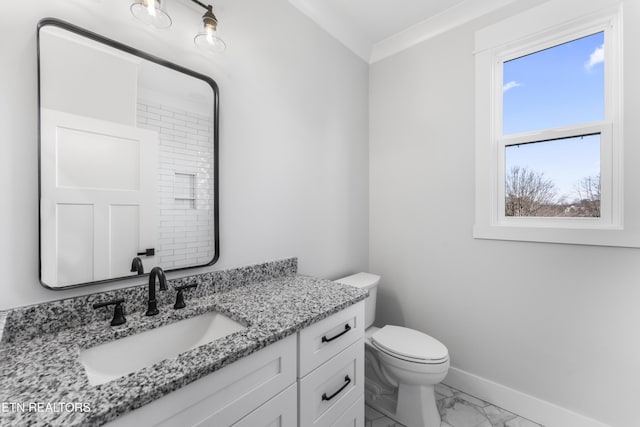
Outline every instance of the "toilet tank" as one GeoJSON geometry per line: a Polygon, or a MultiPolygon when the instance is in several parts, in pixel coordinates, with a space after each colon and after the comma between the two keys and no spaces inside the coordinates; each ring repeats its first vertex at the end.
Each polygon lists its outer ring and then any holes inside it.
{"type": "Polygon", "coordinates": [[[375,319],[376,300],[377,294],[377,288],[381,278],[380,276],[373,274],[362,272],[335,280],[336,282],[368,290],[370,295],[365,300],[365,329],[372,325],[375,319]]]}

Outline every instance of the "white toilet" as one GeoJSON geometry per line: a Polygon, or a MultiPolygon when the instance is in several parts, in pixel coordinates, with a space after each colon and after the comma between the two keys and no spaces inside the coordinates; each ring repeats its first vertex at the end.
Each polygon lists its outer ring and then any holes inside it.
{"type": "Polygon", "coordinates": [[[421,332],[408,328],[389,325],[379,328],[372,326],[374,321],[377,290],[380,276],[367,273],[360,273],[336,280],[336,282],[369,290],[369,296],[365,301],[365,326],[366,330],[365,353],[365,399],[368,405],[389,417],[408,427],[439,427],[441,423],[435,400],[434,387],[444,379],[450,366],[448,350],[444,345],[434,338],[421,332]]]}

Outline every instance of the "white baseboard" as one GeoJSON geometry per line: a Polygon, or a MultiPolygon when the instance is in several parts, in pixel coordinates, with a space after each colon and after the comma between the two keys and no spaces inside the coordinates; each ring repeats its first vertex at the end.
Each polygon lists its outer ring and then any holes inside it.
{"type": "Polygon", "coordinates": [[[529,395],[459,369],[451,367],[443,383],[447,385],[491,403],[508,411],[513,412],[525,418],[548,427],[611,427],[603,423],[554,404],[529,395]]]}

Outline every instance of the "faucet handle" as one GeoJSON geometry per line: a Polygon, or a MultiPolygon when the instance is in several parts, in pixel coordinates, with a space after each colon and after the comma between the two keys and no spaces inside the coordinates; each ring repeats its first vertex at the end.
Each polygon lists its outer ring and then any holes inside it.
{"type": "Polygon", "coordinates": [[[111,326],[117,326],[125,323],[126,321],[123,308],[124,298],[119,298],[114,300],[97,303],[92,304],[93,309],[96,309],[109,306],[111,305],[115,305],[113,318],[111,322],[111,326]]]}
{"type": "Polygon", "coordinates": [[[144,273],[144,266],[142,261],[140,257],[139,259],[137,256],[133,258],[131,266],[130,272],[137,272],[138,275],[143,275],[144,273]]]}
{"type": "Polygon", "coordinates": [[[195,283],[179,286],[174,287],[177,291],[176,297],[176,301],[174,305],[174,309],[180,309],[185,307],[186,305],[184,299],[183,291],[186,289],[192,288],[196,288],[197,284],[195,283]]]}

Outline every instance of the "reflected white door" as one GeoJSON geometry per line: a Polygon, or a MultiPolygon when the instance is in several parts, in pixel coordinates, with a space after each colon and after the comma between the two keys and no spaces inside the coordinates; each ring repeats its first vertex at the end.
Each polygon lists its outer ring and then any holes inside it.
{"type": "Polygon", "coordinates": [[[131,261],[140,250],[156,247],[157,229],[157,193],[156,189],[158,137],[156,132],[48,109],[41,109],[41,262],[42,280],[47,286],[57,287],[130,275],[131,261]]]}

